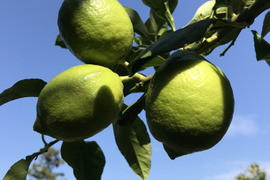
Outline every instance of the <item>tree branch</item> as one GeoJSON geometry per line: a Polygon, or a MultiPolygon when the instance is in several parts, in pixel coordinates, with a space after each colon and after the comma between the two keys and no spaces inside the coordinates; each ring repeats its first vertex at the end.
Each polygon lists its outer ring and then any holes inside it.
{"type": "Polygon", "coordinates": [[[60,140],[55,140],[47,144],[45,144],[44,148],[40,149],[40,151],[32,154],[32,157],[33,155],[36,159],[40,154],[42,154],[48,151],[49,148],[59,141],[60,140]]]}
{"type": "Polygon", "coordinates": [[[256,0],[251,6],[238,15],[233,18],[232,19],[233,22],[243,23],[244,22],[250,23],[252,24],[256,17],[260,15],[261,13],[270,8],[270,1],[268,0],[256,0]]]}
{"type": "MultiPolygon", "coordinates": [[[[234,22],[240,24],[245,24],[245,26],[240,29],[240,27],[236,27],[232,26],[228,27],[225,27],[221,29],[215,33],[210,37],[206,39],[201,43],[192,48],[192,50],[193,50],[200,54],[209,53],[213,50],[218,46],[221,45],[223,40],[227,37],[234,33],[235,31],[243,29],[251,25],[257,17],[258,16],[266,10],[270,8],[270,1],[268,0],[256,0],[250,7],[246,9],[241,13],[232,17],[231,22],[234,22]]],[[[233,40],[235,39],[230,39],[233,40]]]]}

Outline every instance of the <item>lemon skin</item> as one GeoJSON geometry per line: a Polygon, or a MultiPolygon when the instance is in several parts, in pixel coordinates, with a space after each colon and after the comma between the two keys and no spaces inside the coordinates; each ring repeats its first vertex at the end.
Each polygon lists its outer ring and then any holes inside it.
{"type": "Polygon", "coordinates": [[[97,65],[80,65],[71,68],[54,77],[42,90],[39,96],[37,104],[37,117],[34,126],[34,130],[42,134],[48,135],[57,139],[65,141],[74,141],[81,140],[93,136],[107,127],[117,118],[122,106],[124,97],[123,94],[123,85],[118,75],[113,72],[109,69],[105,67],[97,65]]]}
{"type": "Polygon", "coordinates": [[[69,50],[80,60],[88,64],[97,64],[109,67],[111,67],[116,64],[125,64],[125,59],[129,54],[132,44],[134,35],[132,23],[127,13],[121,4],[116,0],[64,0],[64,1],[59,11],[58,20],[58,25],[61,37],[69,50]]]}
{"type": "Polygon", "coordinates": [[[223,72],[216,66],[212,64],[202,57],[189,52],[178,52],[172,55],[176,57],[168,61],[158,69],[150,83],[146,96],[145,108],[146,112],[147,122],[152,135],[159,141],[163,143],[164,147],[171,159],[187,154],[205,150],[210,148],[217,144],[222,138],[226,132],[231,122],[234,109],[234,101],[233,92],[229,81],[223,72]],[[184,53],[184,59],[176,55],[180,53],[184,53]]]}

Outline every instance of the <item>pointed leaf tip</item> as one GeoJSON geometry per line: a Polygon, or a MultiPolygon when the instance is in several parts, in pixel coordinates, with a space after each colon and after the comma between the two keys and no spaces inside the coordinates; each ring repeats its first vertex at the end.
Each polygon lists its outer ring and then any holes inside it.
{"type": "Polygon", "coordinates": [[[89,142],[82,141],[78,141],[76,142],[63,142],[61,149],[61,155],[62,157],[73,169],[74,174],[77,180],[83,180],[87,179],[96,180],[101,180],[101,175],[102,175],[105,164],[105,157],[101,149],[97,143],[93,141],[89,142]]]}
{"type": "Polygon", "coordinates": [[[254,39],[254,45],[256,53],[256,57],[258,61],[261,60],[266,60],[267,62],[270,61],[270,44],[266,41],[260,36],[259,35],[255,30],[252,30],[253,35],[254,39]]]}
{"type": "Polygon", "coordinates": [[[119,149],[122,154],[125,158],[129,165],[135,173],[139,176],[144,180],[146,180],[150,171],[151,167],[151,156],[152,152],[150,139],[145,126],[142,120],[140,120],[138,116],[133,123],[124,126],[117,123],[113,123],[113,128],[116,142],[119,149]]]}
{"type": "Polygon", "coordinates": [[[19,81],[16,83],[11,87],[3,91],[0,95],[0,105],[2,105],[10,101],[21,98],[26,97],[38,97],[41,91],[46,84],[46,82],[40,79],[26,79],[19,81]]]}
{"type": "Polygon", "coordinates": [[[22,159],[18,161],[14,164],[11,167],[4,177],[3,180],[25,180],[28,172],[29,167],[32,161],[36,156],[34,155],[30,155],[32,156],[28,156],[24,159],[22,159]]]}

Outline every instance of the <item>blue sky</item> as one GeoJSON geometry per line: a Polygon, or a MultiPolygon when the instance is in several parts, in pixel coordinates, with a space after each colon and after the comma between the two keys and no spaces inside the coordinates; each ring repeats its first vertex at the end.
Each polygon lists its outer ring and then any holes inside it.
{"type": "MultiPolygon", "coordinates": [[[[235,101],[235,111],[233,120],[228,132],[218,144],[209,150],[184,156],[171,161],[163,149],[161,144],[151,136],[153,153],[152,158],[152,168],[148,180],[161,180],[165,179],[176,180],[180,179],[191,180],[195,179],[202,180],[230,180],[252,163],[257,162],[261,168],[269,172],[270,180],[270,144],[269,140],[270,132],[270,117],[269,113],[270,101],[269,93],[270,89],[270,70],[266,62],[257,62],[253,45],[253,37],[250,30],[257,30],[260,34],[264,13],[255,22],[251,27],[244,30],[239,37],[234,47],[230,49],[224,57],[219,57],[225,46],[217,48],[207,59],[221,68],[230,80],[234,91],[235,101]]],[[[73,66],[81,64],[70,52],[53,45],[58,34],[57,15],[62,2],[53,0],[42,1],[28,0],[22,1],[16,0],[1,0],[0,5],[0,75],[1,79],[0,92],[8,88],[21,79],[30,78],[39,78],[48,81],[61,72],[73,66]]],[[[0,106],[0,140],[1,144],[0,157],[0,179],[6,173],[11,165],[20,159],[39,150],[43,144],[39,134],[33,131],[32,127],[35,120],[35,109],[37,98],[23,98],[0,106]]],[[[136,180],[140,179],[129,167],[125,160],[116,147],[111,126],[89,140],[96,140],[103,150],[106,158],[106,163],[102,179],[107,180],[115,179],[120,180],[136,180]]],[[[177,30],[189,22],[198,7],[205,1],[199,0],[180,1],[174,15],[177,30]]],[[[149,15],[149,9],[139,1],[129,1],[119,0],[123,5],[128,6],[138,11],[144,21],[149,15]]],[[[58,171],[64,171],[67,179],[74,179],[71,169],[65,165],[58,171]]],[[[138,95],[126,97],[126,103],[131,103],[135,101],[138,95]]],[[[145,123],[144,112],[139,115],[145,123]]],[[[53,147],[60,148],[60,142],[53,147]]],[[[265,38],[270,41],[269,35],[265,38]]],[[[53,140],[47,137],[48,141],[53,140]]]]}

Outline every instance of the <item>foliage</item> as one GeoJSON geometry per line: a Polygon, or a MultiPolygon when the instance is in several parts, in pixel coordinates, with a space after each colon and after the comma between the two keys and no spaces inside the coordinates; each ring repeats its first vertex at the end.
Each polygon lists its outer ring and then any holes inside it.
{"type": "Polygon", "coordinates": [[[244,173],[241,173],[234,179],[239,180],[266,180],[266,172],[260,169],[259,165],[256,163],[252,164],[251,164],[244,173]]]}
{"type": "Polygon", "coordinates": [[[87,142],[83,141],[81,142],[63,142],[61,149],[61,154],[64,160],[73,168],[75,177],[79,180],[90,179],[95,180],[99,180],[103,171],[103,170],[105,163],[105,158],[103,153],[101,149],[96,142],[87,142]]]}
{"type": "MultiPolygon", "coordinates": [[[[172,51],[181,49],[184,50],[188,49],[200,55],[205,56],[209,54],[219,46],[229,44],[220,55],[224,55],[235,43],[239,34],[248,27],[255,21],[257,16],[270,8],[270,0],[239,0],[235,1],[219,0],[210,0],[203,4],[196,12],[194,16],[186,26],[176,30],[174,23],[173,13],[178,4],[178,0],[142,0],[143,3],[150,8],[149,17],[144,23],[138,12],[130,7],[125,8],[132,22],[135,34],[134,43],[129,55],[126,60],[130,63],[127,68],[120,65],[111,68],[123,78],[125,99],[131,93],[141,92],[142,96],[132,104],[124,108],[120,114],[117,122],[114,122],[113,127],[116,143],[120,151],[123,155],[134,172],[143,180],[147,179],[151,166],[151,142],[143,121],[137,116],[144,109],[144,94],[148,88],[148,84],[152,76],[145,76],[138,72],[150,67],[158,68],[169,56],[172,51]]],[[[102,149],[98,146],[97,142],[80,141],[78,142],[62,142],[61,155],[66,162],[73,168],[76,179],[83,179],[94,176],[94,179],[100,179],[106,162],[102,149]]],[[[19,98],[30,97],[37,97],[46,83],[40,79],[25,79],[16,83],[11,87],[7,89],[0,94],[0,105],[19,98]]],[[[44,142],[44,148],[15,163],[5,175],[4,180],[17,180],[26,179],[28,169],[33,160],[44,153],[59,140],[48,143],[44,142]]],[[[257,60],[265,60],[270,66],[270,45],[264,38],[270,30],[270,10],[266,15],[262,27],[262,31],[259,35],[256,30],[252,30],[257,60]]],[[[63,48],[67,48],[59,35],[57,38],[55,44],[63,48]]],[[[263,175],[263,172],[257,170],[253,172],[263,175]]],[[[253,170],[257,167],[252,166],[253,170]]],[[[32,175],[36,174],[32,171],[32,175]]]]}

